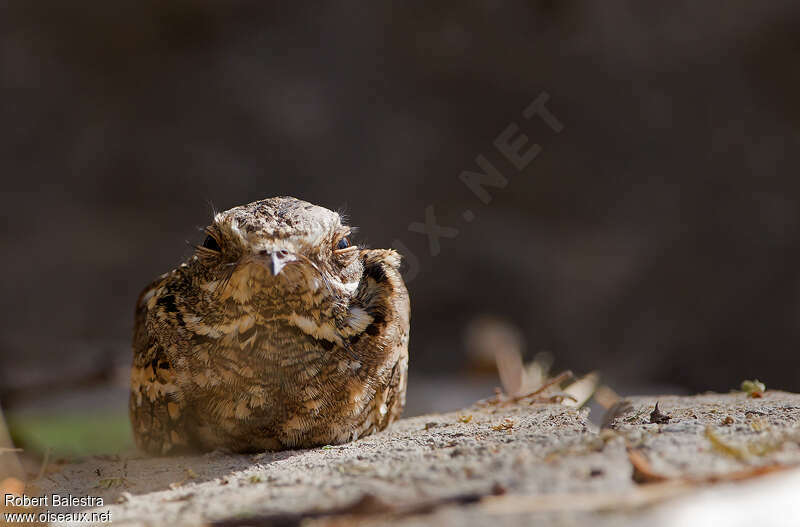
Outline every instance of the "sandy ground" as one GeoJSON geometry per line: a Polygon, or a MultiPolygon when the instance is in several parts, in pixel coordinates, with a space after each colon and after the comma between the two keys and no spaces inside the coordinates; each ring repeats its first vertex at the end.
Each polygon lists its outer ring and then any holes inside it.
{"type": "MultiPolygon", "coordinates": [[[[554,404],[488,404],[472,406],[461,411],[404,419],[381,433],[346,445],[244,456],[216,452],[194,457],[149,458],[138,455],[87,458],[44,476],[25,492],[29,494],[103,498],[100,507],[41,507],[52,513],[79,511],[108,512],[114,525],[291,525],[357,521],[365,524],[508,525],[679,525],[693,525],[681,514],[710,491],[721,495],[700,508],[710,510],[731,492],[745,492],[745,497],[733,499],[726,512],[751,503],[762,512],[752,520],[763,526],[764,515],[781,511],[780,503],[766,506],[758,498],[779,499],[782,493],[763,486],[771,481],[778,488],[799,490],[800,478],[788,469],[800,462],[800,395],[770,391],[756,400],[743,394],[627,398],[608,415],[605,429],[597,427],[588,420],[588,412],[554,404]],[[667,420],[661,424],[649,423],[656,399],[667,420]]],[[[728,525],[747,520],[750,508],[736,513],[728,525]]],[[[787,521],[793,516],[785,514],[774,517],[775,522],[787,521]]]]}

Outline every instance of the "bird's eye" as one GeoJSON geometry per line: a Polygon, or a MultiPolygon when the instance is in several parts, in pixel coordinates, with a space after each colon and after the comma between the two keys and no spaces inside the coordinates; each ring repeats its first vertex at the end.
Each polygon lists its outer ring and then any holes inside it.
{"type": "Polygon", "coordinates": [[[347,237],[343,237],[337,244],[336,248],[339,250],[345,249],[349,247],[350,245],[349,239],[347,237]]]}
{"type": "Polygon", "coordinates": [[[212,235],[207,235],[202,245],[204,248],[221,253],[221,249],[216,239],[212,235]]]}

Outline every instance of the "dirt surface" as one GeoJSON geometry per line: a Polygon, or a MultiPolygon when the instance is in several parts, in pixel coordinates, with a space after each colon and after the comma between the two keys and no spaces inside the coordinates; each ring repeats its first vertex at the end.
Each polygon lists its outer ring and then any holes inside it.
{"type": "MultiPolygon", "coordinates": [[[[383,432],[345,445],[252,455],[233,455],[217,452],[195,457],[149,458],[139,456],[91,457],[41,478],[28,493],[102,497],[105,503],[94,511],[110,511],[113,524],[190,525],[215,522],[221,525],[291,525],[357,521],[370,525],[398,524],[477,525],[493,524],[592,525],[677,525],[684,507],[710,493],[730,492],[745,492],[755,505],[761,495],[774,500],[782,494],[758,489],[770,482],[780,482],[779,489],[793,488],[800,480],[789,468],[800,462],[800,395],[767,391],[763,398],[752,399],[745,394],[712,394],[689,397],[634,397],[621,402],[608,414],[605,429],[590,424],[587,411],[554,404],[481,404],[453,413],[404,419],[383,432]],[[661,411],[661,424],[650,424],[656,400],[661,411]]],[[[759,505],[760,519],[781,509],[759,505]]],[[[746,511],[740,511],[728,526],[748,519],[746,511]]],[[[49,509],[53,512],[87,509],[82,507],[49,509]]],[[[749,498],[736,498],[732,504],[747,504],[749,498]]],[[[791,516],[776,516],[778,522],[791,516]]]]}

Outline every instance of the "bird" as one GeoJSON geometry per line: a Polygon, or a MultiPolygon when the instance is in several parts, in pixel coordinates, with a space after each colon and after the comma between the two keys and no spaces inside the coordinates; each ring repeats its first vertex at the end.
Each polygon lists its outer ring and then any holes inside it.
{"type": "Polygon", "coordinates": [[[218,450],[243,453],[317,447],[352,441],[383,429],[402,414],[406,395],[411,302],[401,272],[401,255],[393,249],[369,249],[351,242],[354,230],[339,213],[293,197],[273,197],[215,213],[212,222],[204,230],[205,237],[188,259],[144,288],[136,302],[132,344],[133,354],[129,411],[136,447],[154,456],[218,450]]]}

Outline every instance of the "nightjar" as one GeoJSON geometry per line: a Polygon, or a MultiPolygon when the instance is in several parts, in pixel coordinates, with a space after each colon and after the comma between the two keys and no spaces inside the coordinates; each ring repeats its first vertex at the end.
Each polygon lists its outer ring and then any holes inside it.
{"type": "Polygon", "coordinates": [[[136,304],[133,340],[130,412],[137,447],[153,455],[215,449],[245,452],[309,447],[347,442],[383,429],[400,415],[404,407],[407,375],[410,308],[408,293],[399,272],[400,256],[393,250],[363,248],[350,243],[351,230],[336,212],[290,197],[274,197],[216,213],[202,243],[187,261],[144,288],[136,304]]]}

